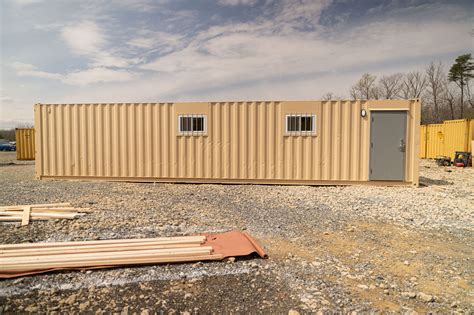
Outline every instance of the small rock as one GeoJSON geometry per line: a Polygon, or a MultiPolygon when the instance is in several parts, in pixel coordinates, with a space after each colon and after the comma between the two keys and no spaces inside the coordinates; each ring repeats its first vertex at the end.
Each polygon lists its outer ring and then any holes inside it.
{"type": "Polygon", "coordinates": [[[236,258],[234,257],[229,257],[228,260],[229,263],[234,263],[236,260],[236,258]]]}
{"type": "Polygon", "coordinates": [[[87,302],[81,303],[80,302],[79,309],[82,311],[86,310],[90,306],[90,302],[89,301],[85,301],[87,302]]]}
{"type": "Polygon", "coordinates": [[[426,294],[422,292],[419,292],[417,295],[418,298],[423,301],[429,303],[429,302],[433,302],[435,300],[433,296],[429,294],[426,294]]]}
{"type": "Polygon", "coordinates": [[[301,314],[297,311],[292,309],[290,311],[289,309],[288,315],[299,315],[301,314]]]}
{"type": "Polygon", "coordinates": [[[369,287],[368,286],[363,284],[360,284],[356,286],[359,288],[365,290],[369,289],[369,287]]]}
{"type": "Polygon", "coordinates": [[[451,308],[457,308],[459,304],[459,302],[457,301],[453,301],[455,302],[451,303],[451,308]]]}
{"type": "Polygon", "coordinates": [[[65,301],[65,303],[71,305],[75,303],[77,298],[77,295],[76,294],[72,294],[72,295],[68,297],[65,301]]]}
{"type": "Polygon", "coordinates": [[[147,309],[145,309],[141,311],[140,315],[149,315],[149,310],[147,309]]]}
{"type": "Polygon", "coordinates": [[[407,261],[404,261],[404,264],[407,266],[411,264],[407,261]]]}
{"type": "Polygon", "coordinates": [[[401,294],[402,296],[407,298],[414,299],[417,295],[416,293],[412,292],[402,292],[401,294]]]}
{"type": "Polygon", "coordinates": [[[38,311],[38,307],[34,305],[29,305],[26,309],[25,307],[25,311],[28,312],[36,312],[38,311]]]}

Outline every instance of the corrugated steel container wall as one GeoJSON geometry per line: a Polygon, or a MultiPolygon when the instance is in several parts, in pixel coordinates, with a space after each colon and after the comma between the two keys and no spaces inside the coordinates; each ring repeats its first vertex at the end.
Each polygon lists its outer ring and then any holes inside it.
{"type": "Polygon", "coordinates": [[[420,125],[420,142],[419,153],[420,151],[419,157],[423,159],[426,158],[427,158],[427,143],[428,145],[427,136],[428,136],[427,131],[427,127],[426,125],[422,125],[421,127],[420,125]]]}
{"type": "Polygon", "coordinates": [[[369,117],[361,118],[360,113],[361,108],[369,109],[408,109],[408,144],[406,181],[417,184],[418,178],[417,164],[414,157],[418,158],[419,124],[419,101],[344,101],[266,102],[257,102],[166,103],[132,104],[40,104],[35,107],[35,123],[39,134],[37,141],[39,152],[35,171],[39,178],[63,177],[68,178],[80,177],[121,180],[158,181],[287,183],[312,183],[316,181],[349,182],[368,181],[369,139],[369,117]],[[285,136],[284,120],[287,113],[316,113],[317,134],[313,136],[285,136]],[[177,117],[182,114],[203,114],[208,116],[207,136],[180,136],[177,131],[177,117]]]}
{"type": "Polygon", "coordinates": [[[17,128],[15,132],[16,146],[16,154],[17,160],[35,160],[35,130],[32,128],[17,128]]]}
{"type": "Polygon", "coordinates": [[[431,124],[427,126],[427,148],[426,153],[427,151],[426,158],[435,158],[440,155],[444,155],[444,137],[445,139],[444,130],[444,124],[431,124]]]}
{"type": "Polygon", "coordinates": [[[452,158],[450,159],[454,159],[455,153],[457,151],[469,151],[469,121],[466,119],[459,120],[454,120],[444,121],[444,155],[452,158]]]}
{"type": "Polygon", "coordinates": [[[464,151],[469,152],[471,149],[471,142],[474,138],[474,120],[462,119],[458,120],[452,120],[444,121],[443,124],[433,124],[421,126],[420,131],[420,158],[435,158],[440,155],[448,156],[454,158],[455,151],[464,151]],[[425,148],[423,148],[423,144],[425,141],[425,148]],[[422,154],[424,150],[426,153],[422,154]]]}
{"type": "MultiPolygon", "coordinates": [[[[474,139],[474,119],[471,119],[469,125],[469,140],[470,138],[469,145],[469,149],[471,152],[474,151],[474,147],[473,143],[474,139]]],[[[472,156],[472,157],[474,161],[474,153],[472,156]]],[[[473,162],[473,166],[474,168],[474,164],[473,162]]]]}

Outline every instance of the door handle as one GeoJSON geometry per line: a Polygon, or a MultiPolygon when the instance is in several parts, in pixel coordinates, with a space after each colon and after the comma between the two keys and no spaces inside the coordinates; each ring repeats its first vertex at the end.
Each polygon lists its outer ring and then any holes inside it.
{"type": "Polygon", "coordinates": [[[405,152],[406,148],[406,145],[404,139],[400,139],[399,151],[401,152],[405,152]]]}

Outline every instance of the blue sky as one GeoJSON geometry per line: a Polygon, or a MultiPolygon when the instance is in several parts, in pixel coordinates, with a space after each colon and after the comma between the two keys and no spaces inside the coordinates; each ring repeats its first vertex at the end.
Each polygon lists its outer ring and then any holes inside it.
{"type": "Polygon", "coordinates": [[[448,67],[458,54],[473,52],[474,8],[470,1],[426,1],[406,0],[386,1],[326,0],[318,1],[296,0],[138,0],[82,1],[27,0],[1,0],[1,41],[0,128],[33,122],[33,103],[131,102],[286,99],[318,99],[329,91],[348,97],[348,89],[363,72],[370,72],[376,75],[422,69],[431,61],[441,61],[448,67]]]}

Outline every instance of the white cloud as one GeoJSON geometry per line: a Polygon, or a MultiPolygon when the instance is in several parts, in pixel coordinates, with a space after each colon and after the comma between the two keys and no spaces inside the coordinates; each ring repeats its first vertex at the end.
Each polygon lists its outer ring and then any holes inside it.
{"type": "Polygon", "coordinates": [[[63,81],[68,84],[75,85],[85,85],[102,82],[121,82],[133,80],[136,76],[131,73],[124,70],[114,70],[106,68],[100,67],[96,67],[98,68],[93,68],[82,71],[73,72],[68,74],[63,81]]]}
{"type": "Polygon", "coordinates": [[[259,0],[218,0],[218,4],[225,6],[229,6],[246,5],[251,6],[255,5],[258,1],[259,0]]]}
{"type": "Polygon", "coordinates": [[[57,80],[70,85],[77,85],[82,86],[95,83],[114,82],[120,82],[133,80],[137,75],[125,70],[115,70],[102,67],[96,67],[85,70],[80,70],[69,73],[65,75],[38,70],[36,66],[29,64],[19,62],[15,62],[11,65],[16,71],[17,75],[21,76],[57,80]]]}
{"type": "Polygon", "coordinates": [[[158,31],[159,32],[147,31],[140,31],[139,34],[140,36],[133,38],[126,43],[130,46],[145,49],[150,49],[157,48],[161,51],[169,51],[174,49],[182,45],[183,36],[178,34],[174,34],[158,31]]]}
{"type": "Polygon", "coordinates": [[[65,26],[61,23],[55,22],[53,23],[39,24],[35,24],[34,23],[33,28],[37,30],[48,31],[57,30],[65,26]]]}
{"type": "Polygon", "coordinates": [[[95,22],[89,21],[83,21],[78,23],[66,26],[61,31],[61,37],[69,47],[73,53],[87,57],[91,62],[90,66],[95,67],[116,67],[123,68],[139,62],[140,59],[136,58],[125,58],[116,53],[113,49],[108,49],[108,40],[103,28],[99,27],[95,22]]]}
{"type": "Polygon", "coordinates": [[[77,24],[67,26],[62,29],[61,34],[62,38],[74,53],[86,55],[93,54],[101,50],[101,49],[105,43],[105,37],[102,31],[97,24],[91,21],[84,21],[77,24]]]}
{"type": "Polygon", "coordinates": [[[20,6],[24,6],[33,4],[38,3],[44,1],[42,0],[9,0],[9,2],[15,5],[20,6]]]}
{"type": "Polygon", "coordinates": [[[0,103],[9,103],[13,102],[13,98],[8,96],[0,96],[0,103]]]}
{"type": "Polygon", "coordinates": [[[62,75],[55,73],[45,72],[37,69],[37,67],[33,65],[25,63],[18,62],[14,62],[13,61],[12,66],[16,71],[17,75],[21,76],[32,77],[47,79],[53,79],[58,80],[62,79],[62,75]]]}

